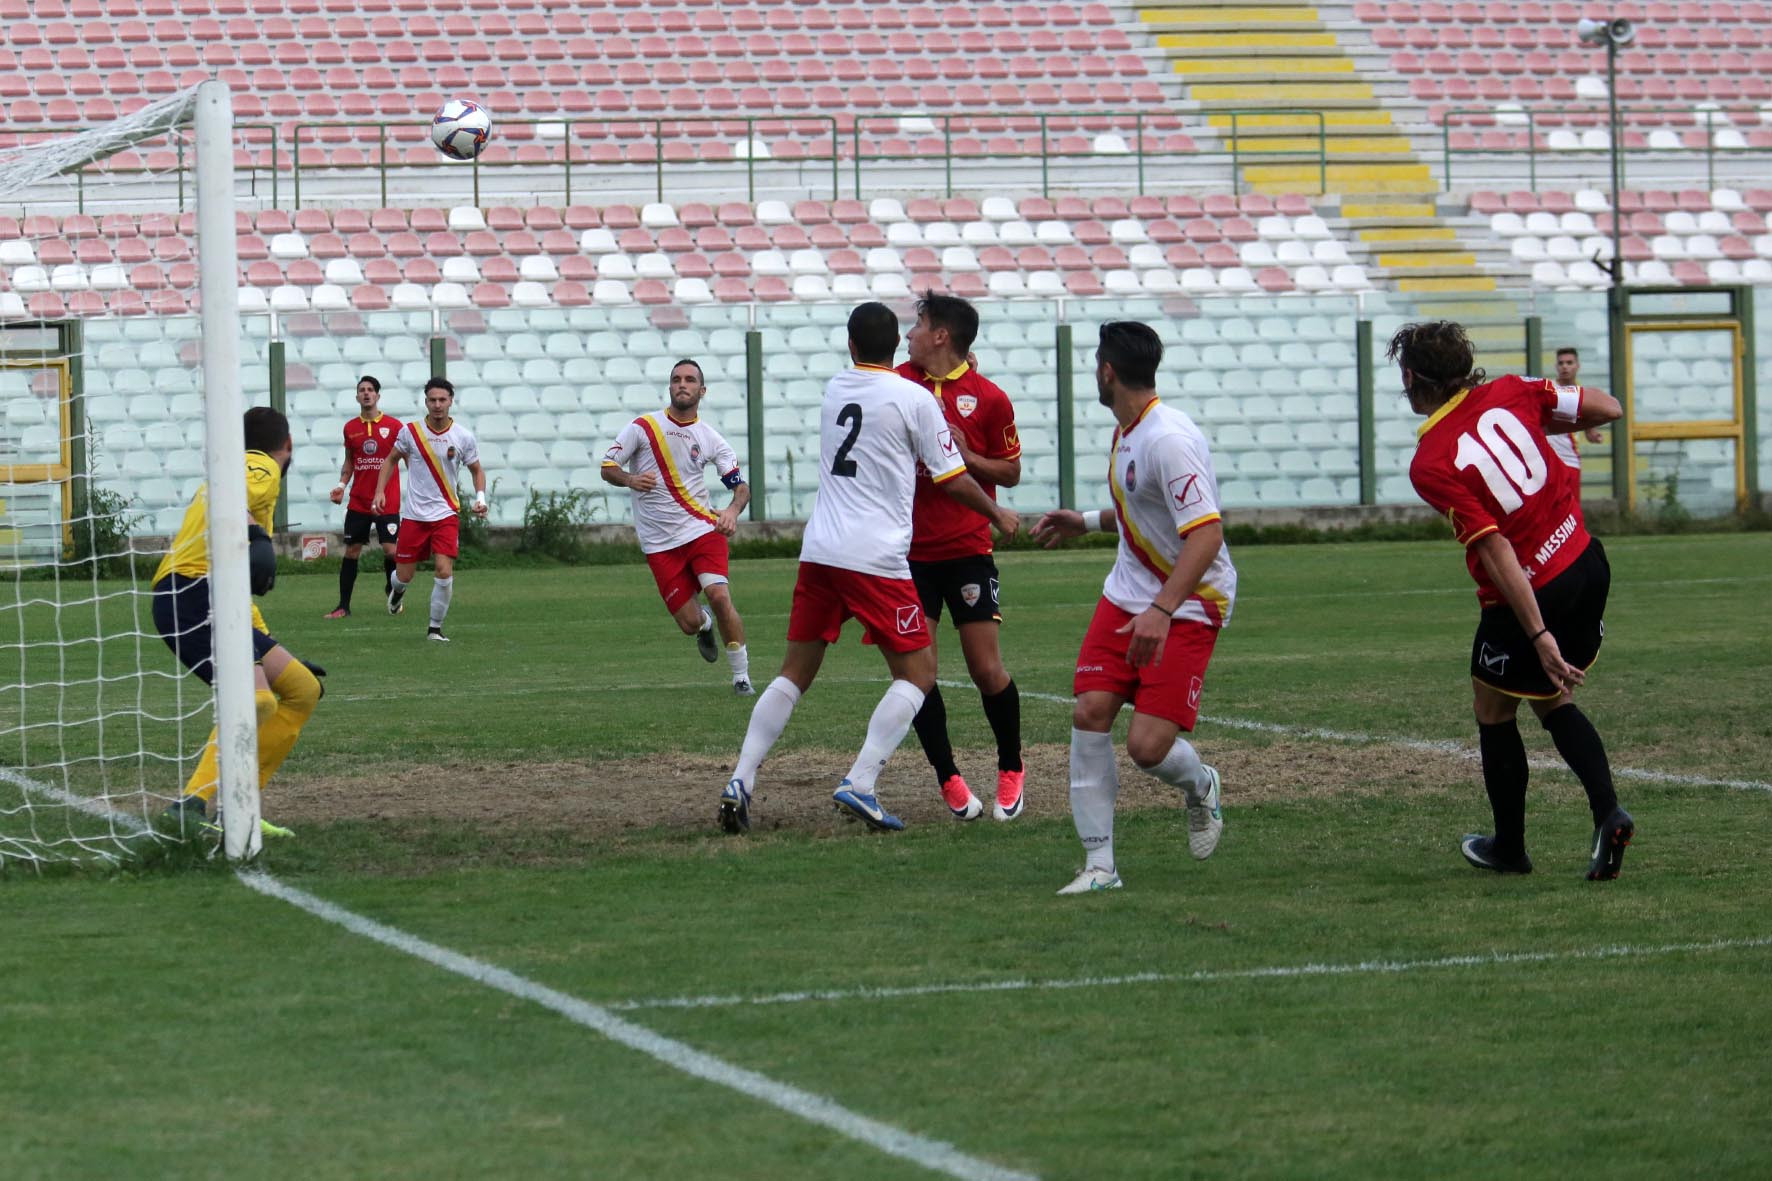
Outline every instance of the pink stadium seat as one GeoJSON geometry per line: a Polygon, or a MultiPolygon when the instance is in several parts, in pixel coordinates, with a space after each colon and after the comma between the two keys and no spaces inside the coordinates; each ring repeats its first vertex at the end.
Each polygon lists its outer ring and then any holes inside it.
{"type": "Polygon", "coordinates": [[[564,307],[574,307],[587,306],[590,302],[590,294],[585,282],[563,279],[553,285],[552,294],[555,303],[564,307]]]}

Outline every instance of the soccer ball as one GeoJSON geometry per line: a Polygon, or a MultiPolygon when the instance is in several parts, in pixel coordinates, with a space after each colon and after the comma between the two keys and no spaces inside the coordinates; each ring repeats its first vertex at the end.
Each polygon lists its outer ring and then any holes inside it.
{"type": "Polygon", "coordinates": [[[482,152],[490,137],[491,119],[489,112],[477,103],[466,99],[452,99],[444,104],[435,115],[431,128],[431,138],[438,149],[451,159],[466,160],[475,158],[482,152]]]}

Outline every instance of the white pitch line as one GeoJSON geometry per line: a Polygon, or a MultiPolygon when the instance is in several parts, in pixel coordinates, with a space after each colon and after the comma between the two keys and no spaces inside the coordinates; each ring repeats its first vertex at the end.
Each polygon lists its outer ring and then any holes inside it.
{"type": "MultiPolygon", "coordinates": [[[[1476,749],[1448,740],[1431,740],[1302,726],[1201,714],[1202,721],[1235,729],[1318,740],[1390,746],[1475,760],[1480,757],[1476,749]]],[[[1723,779],[1630,767],[1612,767],[1613,776],[1638,781],[1772,793],[1772,782],[1740,779],[1723,779]]],[[[1020,696],[1071,707],[1074,703],[1073,697],[1022,690],[1020,696]]],[[[1558,759],[1536,758],[1530,760],[1530,767],[1540,770],[1568,772],[1567,766],[1558,759]]],[[[942,687],[971,688],[971,682],[939,680],[942,687]]]]}
{"type": "Polygon", "coordinates": [[[1744,938],[1647,946],[1611,945],[1562,951],[1500,952],[1411,960],[1379,960],[1350,963],[1310,963],[1239,969],[1207,969],[1178,973],[1146,972],[1121,975],[1042,980],[1012,979],[995,981],[791,992],[750,996],[718,995],[630,1000],[608,1004],[609,1010],[695,1009],[912,998],[947,994],[1069,990],[1145,984],[1208,983],[1229,981],[1402,974],[1418,971],[1571,961],[1634,958],[1772,947],[1772,937],[1744,938]]]}
{"type": "Polygon", "coordinates": [[[520,976],[359,915],[283,883],[261,871],[241,871],[238,880],[254,891],[280,900],[363,937],[490,988],[539,1005],[679,1071],[751,1097],[787,1113],[931,1171],[967,1181],[1036,1181],[1034,1175],[1017,1171],[965,1154],[951,1144],[922,1137],[854,1112],[826,1098],[735,1065],[616,1016],[608,1009],[557,991],[520,976]]]}

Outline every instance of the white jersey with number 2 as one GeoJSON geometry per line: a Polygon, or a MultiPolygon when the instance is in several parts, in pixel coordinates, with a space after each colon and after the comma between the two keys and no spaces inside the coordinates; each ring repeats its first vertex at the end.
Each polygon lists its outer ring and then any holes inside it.
{"type": "Polygon", "coordinates": [[[888,578],[909,579],[907,556],[912,535],[912,507],[919,461],[938,485],[965,473],[964,461],[937,402],[926,389],[883,367],[863,364],[836,374],[827,385],[821,407],[819,488],[804,535],[800,560],[888,578]]]}

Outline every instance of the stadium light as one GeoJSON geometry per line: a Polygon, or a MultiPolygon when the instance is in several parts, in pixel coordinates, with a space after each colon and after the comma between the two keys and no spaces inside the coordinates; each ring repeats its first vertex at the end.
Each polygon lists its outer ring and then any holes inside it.
{"type": "MultiPolygon", "coordinates": [[[[1584,18],[1577,22],[1576,33],[1582,44],[1606,48],[1611,180],[1612,244],[1613,249],[1609,270],[1611,282],[1607,290],[1608,352],[1609,388],[1616,395],[1621,391],[1628,376],[1623,369],[1623,278],[1621,197],[1623,152],[1616,83],[1618,50],[1635,41],[1635,25],[1628,19],[1620,17],[1607,20],[1584,18]]],[[[1631,430],[1623,423],[1622,428],[1613,432],[1614,494],[1623,503],[1628,494],[1624,484],[1631,430]]]]}
{"type": "Polygon", "coordinates": [[[1614,290],[1622,284],[1623,272],[1620,196],[1622,185],[1622,148],[1616,84],[1616,62],[1619,48],[1635,41],[1635,25],[1628,19],[1620,17],[1607,20],[1584,18],[1577,22],[1576,33],[1582,43],[1592,46],[1605,46],[1607,53],[1607,84],[1609,107],[1609,125],[1613,251],[1609,270],[1614,290]]]}

